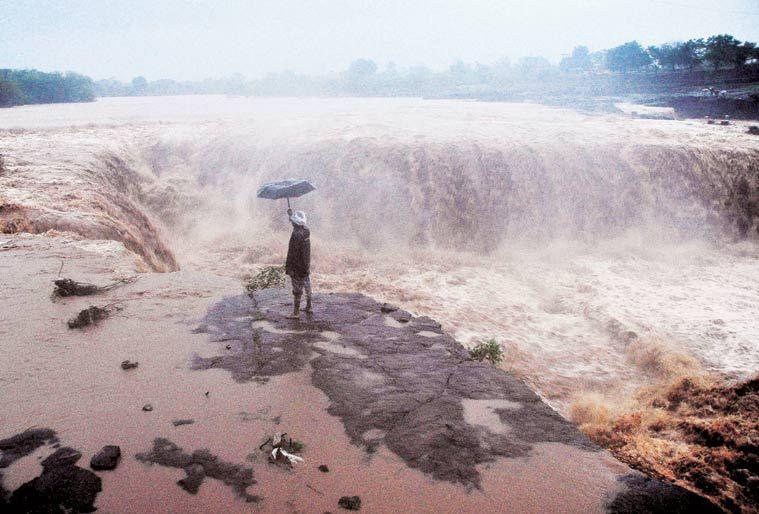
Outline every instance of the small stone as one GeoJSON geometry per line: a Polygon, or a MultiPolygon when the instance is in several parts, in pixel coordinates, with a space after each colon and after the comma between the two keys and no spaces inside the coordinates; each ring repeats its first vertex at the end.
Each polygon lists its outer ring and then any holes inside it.
{"type": "Polygon", "coordinates": [[[148,412],[152,411],[153,410],[153,406],[149,403],[146,403],[142,408],[143,411],[148,412]]]}
{"type": "Polygon", "coordinates": [[[231,349],[231,345],[227,344],[226,347],[227,350],[230,350],[231,349]]]}
{"type": "Polygon", "coordinates": [[[353,510],[358,511],[361,507],[361,500],[359,496],[344,496],[339,499],[338,504],[341,508],[348,510],[353,510]]]}
{"type": "Polygon", "coordinates": [[[121,364],[121,369],[126,370],[137,368],[139,364],[138,362],[132,362],[128,360],[124,360],[121,364]]]}
{"type": "Polygon", "coordinates": [[[390,313],[398,310],[398,307],[395,306],[388,303],[383,303],[380,309],[382,313],[390,313]]]}
{"type": "Polygon", "coordinates": [[[62,447],[43,460],[40,464],[45,468],[54,468],[64,466],[73,466],[82,456],[80,452],[70,447],[62,447]]]}
{"type": "Polygon", "coordinates": [[[327,473],[329,472],[329,469],[327,465],[326,465],[323,464],[318,466],[318,469],[320,472],[327,473]]]}
{"type": "Polygon", "coordinates": [[[110,312],[107,308],[103,307],[91,306],[86,309],[80,311],[78,315],[68,321],[68,325],[69,329],[80,328],[96,323],[109,316],[110,312]]]}
{"type": "Polygon", "coordinates": [[[194,424],[194,420],[192,419],[180,419],[172,421],[173,426],[177,427],[178,426],[194,424]]]}
{"type": "Polygon", "coordinates": [[[120,446],[108,445],[102,448],[97,454],[93,456],[90,462],[90,467],[94,470],[112,470],[116,468],[121,457],[120,446]]]}

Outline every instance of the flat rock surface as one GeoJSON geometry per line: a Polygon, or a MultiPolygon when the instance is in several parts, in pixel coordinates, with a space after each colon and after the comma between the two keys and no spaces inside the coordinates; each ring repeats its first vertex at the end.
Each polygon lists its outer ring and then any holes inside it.
{"type": "MultiPolygon", "coordinates": [[[[412,467],[435,479],[461,484],[468,488],[481,488],[481,466],[503,459],[529,459],[535,447],[552,443],[571,447],[604,461],[611,458],[576,429],[518,379],[491,365],[470,360],[467,351],[428,317],[416,317],[358,294],[316,295],[314,315],[295,320],[286,318],[290,297],[285,290],[267,290],[250,297],[243,295],[226,298],[212,306],[197,331],[210,333],[212,340],[226,343],[224,355],[195,358],[194,369],[227,369],[237,382],[258,381],[310,367],[312,384],[329,397],[328,413],[340,418],[352,443],[372,454],[382,444],[412,467]]],[[[639,475],[620,463],[616,476],[621,486],[617,496],[606,498],[607,509],[624,510],[626,497],[667,512],[674,506],[710,506],[692,493],[651,480],[636,480],[639,475]]],[[[530,479],[514,475],[513,481],[530,479]]]]}

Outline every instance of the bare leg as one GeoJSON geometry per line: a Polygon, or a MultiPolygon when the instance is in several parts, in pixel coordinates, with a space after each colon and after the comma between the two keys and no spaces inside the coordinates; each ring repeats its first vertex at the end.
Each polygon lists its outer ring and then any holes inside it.
{"type": "Polygon", "coordinates": [[[312,296],[312,293],[310,277],[309,275],[304,281],[304,287],[306,295],[306,302],[305,313],[309,314],[313,313],[311,300],[312,296]]]}
{"type": "Polygon", "coordinates": [[[294,295],[293,312],[291,315],[287,316],[287,318],[294,319],[299,319],[300,317],[300,311],[301,295],[294,295]]]}

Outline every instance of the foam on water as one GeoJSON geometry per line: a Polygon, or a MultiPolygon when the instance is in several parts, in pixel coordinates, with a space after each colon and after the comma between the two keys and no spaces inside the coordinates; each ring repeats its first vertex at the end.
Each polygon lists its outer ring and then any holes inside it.
{"type": "Polygon", "coordinates": [[[758,337],[759,274],[757,241],[734,242],[736,220],[740,218],[739,183],[747,180],[750,195],[758,195],[759,142],[738,125],[720,127],[694,122],[639,120],[609,115],[588,115],[535,105],[393,99],[265,100],[197,97],[187,98],[104,99],[89,105],[20,108],[0,111],[0,127],[26,127],[0,133],[0,150],[10,171],[0,178],[0,194],[9,207],[0,219],[6,228],[38,232],[53,229],[92,239],[117,239],[154,269],[172,269],[175,258],[182,268],[243,277],[265,264],[280,264],[285,254],[288,228],[283,203],[255,199],[255,190],[264,181],[293,176],[311,179],[319,189],[294,203],[308,213],[312,231],[314,288],[318,291],[359,291],[436,319],[466,345],[494,336],[505,349],[504,367],[520,375],[561,410],[576,391],[618,389],[625,392],[656,378],[630,355],[628,334],[664,341],[669,349],[695,358],[707,369],[742,378],[759,369],[758,337]]]}

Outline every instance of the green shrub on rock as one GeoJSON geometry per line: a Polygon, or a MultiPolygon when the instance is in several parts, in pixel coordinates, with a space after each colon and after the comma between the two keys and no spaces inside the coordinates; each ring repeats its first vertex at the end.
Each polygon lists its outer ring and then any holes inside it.
{"type": "Polygon", "coordinates": [[[469,349],[470,358],[474,360],[481,361],[486,360],[494,365],[500,364],[503,360],[503,351],[501,347],[494,338],[492,338],[486,341],[478,343],[475,347],[469,349]]]}

